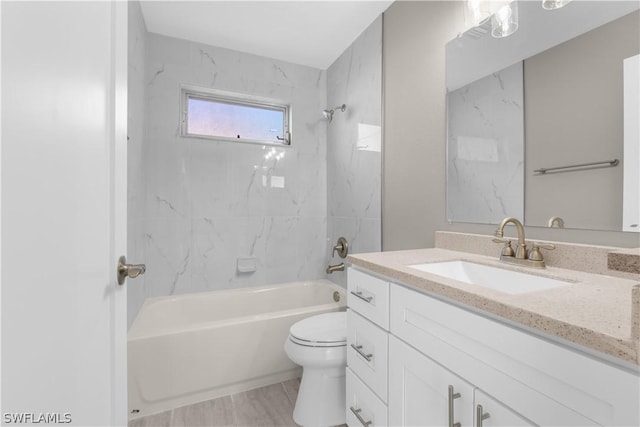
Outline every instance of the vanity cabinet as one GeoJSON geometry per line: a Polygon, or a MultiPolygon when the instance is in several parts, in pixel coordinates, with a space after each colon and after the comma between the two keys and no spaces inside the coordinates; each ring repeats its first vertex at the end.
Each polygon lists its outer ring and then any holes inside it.
{"type": "Polygon", "coordinates": [[[347,421],[351,427],[366,425],[511,426],[620,426],[639,425],[640,388],[638,371],[600,358],[575,347],[458,303],[420,292],[351,267],[348,273],[348,296],[347,421]],[[378,303],[362,309],[362,295],[370,296],[378,303]],[[386,299],[388,305],[386,310],[379,305],[386,299]],[[478,417],[479,405],[485,417],[478,417]],[[367,312],[372,310],[375,314],[371,318],[367,312]],[[357,296],[350,291],[362,293],[357,296]]]}
{"type": "Polygon", "coordinates": [[[447,426],[459,424],[461,426],[536,426],[514,410],[505,406],[471,384],[400,340],[392,336],[390,340],[389,357],[393,362],[389,368],[389,424],[395,426],[447,426]]]}

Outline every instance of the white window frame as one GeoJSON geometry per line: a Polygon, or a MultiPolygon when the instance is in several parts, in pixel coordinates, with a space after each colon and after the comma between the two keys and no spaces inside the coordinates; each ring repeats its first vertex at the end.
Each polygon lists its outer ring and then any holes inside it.
{"type": "Polygon", "coordinates": [[[289,104],[273,99],[209,89],[192,86],[181,86],[181,115],[180,120],[181,136],[187,138],[195,138],[220,141],[226,141],[238,143],[246,143],[279,146],[291,146],[291,108],[289,104]],[[273,110],[283,111],[283,130],[284,136],[282,140],[266,140],[246,138],[237,138],[231,137],[194,134],[188,132],[188,103],[189,99],[196,99],[215,102],[273,110]]]}

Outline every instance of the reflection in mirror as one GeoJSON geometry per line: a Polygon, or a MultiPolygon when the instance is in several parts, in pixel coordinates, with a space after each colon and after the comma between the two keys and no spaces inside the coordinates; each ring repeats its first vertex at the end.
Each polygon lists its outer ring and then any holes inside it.
{"type": "Polygon", "coordinates": [[[538,2],[520,2],[519,30],[505,39],[492,39],[487,28],[474,28],[447,44],[448,131],[447,150],[447,213],[449,221],[497,224],[505,216],[524,218],[526,225],[546,227],[553,216],[562,217],[567,228],[638,231],[638,200],[628,199],[629,194],[638,194],[638,132],[637,91],[628,86],[639,79],[638,70],[626,65],[629,84],[623,84],[623,64],[640,53],[639,2],[593,1],[586,2],[573,1],[560,10],[544,11],[538,2]],[[568,169],[564,172],[535,174],[536,169],[612,160],[620,158],[621,166],[568,169]],[[524,95],[520,103],[520,117],[509,108],[509,103],[517,102],[512,93],[515,83],[504,77],[512,67],[521,67],[520,77],[524,95]],[[518,162],[524,163],[523,176],[516,178],[518,162]],[[523,160],[512,157],[519,150],[525,154],[523,160]],[[623,182],[623,174],[632,176],[623,182]]]}
{"type": "Polygon", "coordinates": [[[447,155],[448,159],[447,178],[448,187],[447,200],[447,213],[449,221],[466,222],[498,223],[507,216],[522,218],[524,205],[523,194],[524,182],[523,88],[522,61],[449,93],[447,101],[448,115],[448,138],[447,155]]]}

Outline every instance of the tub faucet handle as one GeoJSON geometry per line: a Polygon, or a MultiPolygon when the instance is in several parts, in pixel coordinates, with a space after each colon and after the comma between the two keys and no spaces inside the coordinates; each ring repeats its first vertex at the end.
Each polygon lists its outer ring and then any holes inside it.
{"type": "Polygon", "coordinates": [[[341,258],[345,258],[348,254],[348,244],[347,240],[343,237],[339,237],[337,243],[333,248],[332,255],[332,257],[335,257],[336,251],[340,257],[341,258]]]}

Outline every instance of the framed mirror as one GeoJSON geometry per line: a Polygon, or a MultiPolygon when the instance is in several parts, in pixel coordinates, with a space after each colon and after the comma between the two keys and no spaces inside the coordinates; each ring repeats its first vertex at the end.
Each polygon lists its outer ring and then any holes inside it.
{"type": "Polygon", "coordinates": [[[637,66],[640,52],[640,15],[638,2],[622,1],[574,1],[559,10],[544,10],[539,1],[519,1],[519,29],[508,38],[492,38],[489,21],[469,30],[447,44],[447,217],[449,221],[496,224],[507,215],[517,217],[529,226],[563,226],[569,228],[640,232],[639,187],[638,170],[640,166],[639,141],[638,83],[640,76],[637,66]]]}

